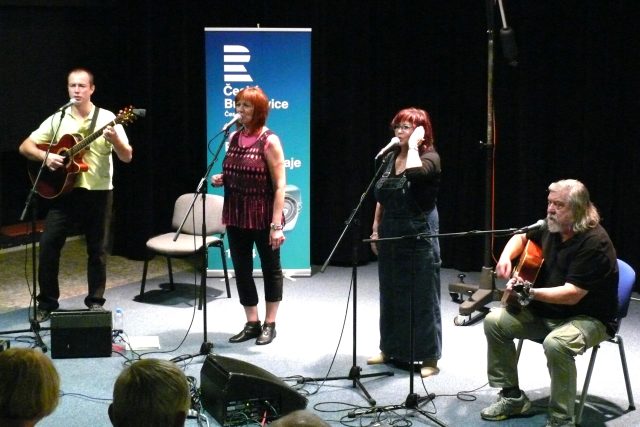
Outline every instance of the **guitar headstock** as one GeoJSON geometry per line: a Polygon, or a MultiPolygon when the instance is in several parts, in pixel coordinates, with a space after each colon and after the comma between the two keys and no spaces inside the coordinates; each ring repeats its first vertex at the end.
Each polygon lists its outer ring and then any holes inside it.
{"type": "Polygon", "coordinates": [[[145,109],[136,109],[132,106],[128,106],[120,110],[114,122],[125,125],[133,122],[139,117],[144,117],[145,113],[145,109]]]}

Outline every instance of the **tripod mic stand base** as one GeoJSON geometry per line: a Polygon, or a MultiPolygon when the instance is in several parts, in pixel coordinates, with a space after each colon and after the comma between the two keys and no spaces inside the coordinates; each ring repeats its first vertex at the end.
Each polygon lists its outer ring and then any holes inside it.
{"type": "Polygon", "coordinates": [[[48,349],[47,347],[44,343],[40,335],[40,330],[42,329],[40,326],[39,322],[31,318],[30,322],[31,328],[31,330],[34,334],[35,338],[35,345],[41,348],[42,352],[45,353],[49,350],[48,349]]]}
{"type": "Polygon", "coordinates": [[[420,406],[431,401],[435,399],[436,395],[434,393],[430,393],[426,396],[421,397],[415,393],[410,393],[407,397],[404,406],[404,408],[411,410],[416,410],[422,415],[426,417],[438,425],[444,427],[448,427],[444,423],[431,414],[421,409],[420,406]]]}
{"type": "Polygon", "coordinates": [[[200,350],[200,355],[207,355],[211,353],[212,351],[214,346],[213,343],[211,343],[207,341],[206,341],[202,343],[200,350]]]}
{"type": "Polygon", "coordinates": [[[192,359],[199,356],[207,356],[212,353],[213,344],[205,340],[201,345],[199,353],[193,354],[188,354],[176,357],[170,360],[175,363],[181,362],[183,361],[192,359]]]}
{"type": "Polygon", "coordinates": [[[370,406],[376,406],[376,401],[371,396],[363,385],[360,380],[362,378],[368,378],[382,376],[393,376],[395,372],[388,371],[365,374],[361,374],[362,368],[356,365],[353,365],[350,370],[348,376],[328,377],[321,378],[305,377],[297,380],[297,384],[302,384],[308,382],[319,382],[339,380],[351,380],[353,383],[353,387],[357,387],[361,390],[370,406]]]}
{"type": "Polygon", "coordinates": [[[410,393],[407,397],[404,406],[408,409],[416,409],[421,405],[435,399],[435,394],[431,393],[426,396],[421,397],[416,393],[410,393]]]}

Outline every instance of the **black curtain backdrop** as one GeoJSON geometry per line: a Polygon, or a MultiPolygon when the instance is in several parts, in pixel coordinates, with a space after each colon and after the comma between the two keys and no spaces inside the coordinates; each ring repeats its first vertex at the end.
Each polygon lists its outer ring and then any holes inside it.
{"type": "MultiPolygon", "coordinates": [[[[487,105],[487,12],[492,1],[468,0],[408,2],[332,1],[85,1],[0,1],[0,41],[2,48],[0,123],[1,226],[18,222],[30,185],[16,146],[49,114],[66,102],[66,72],[74,66],[89,66],[96,74],[95,103],[115,112],[127,104],[147,109],[147,116],[126,128],[134,147],[134,162],[116,165],[116,213],[113,226],[113,253],[136,259],[142,258],[147,237],[168,229],[173,202],[180,193],[193,191],[206,168],[205,90],[204,27],[312,27],[312,72],[311,259],[315,265],[324,263],[375,171],[374,156],[392,135],[388,124],[397,110],[413,105],[430,111],[444,172],[439,205],[442,234],[485,228],[487,105]]],[[[492,229],[526,226],[545,216],[547,184],[561,178],[578,178],[586,184],[621,257],[640,269],[640,256],[635,247],[638,189],[638,87],[640,39],[638,2],[618,0],[517,1],[503,0],[509,25],[515,30],[519,65],[511,68],[503,58],[498,31],[502,20],[495,5],[495,61],[494,80],[495,128],[492,229]]],[[[444,266],[477,271],[484,263],[484,245],[481,237],[442,238],[444,266]]],[[[351,264],[353,243],[369,235],[374,204],[372,194],[365,201],[358,224],[332,257],[335,264],[351,264]]],[[[359,264],[373,257],[365,245],[359,245],[359,264]]],[[[498,256],[506,238],[495,238],[491,254],[498,256]]],[[[47,204],[40,203],[40,216],[47,204]]]]}

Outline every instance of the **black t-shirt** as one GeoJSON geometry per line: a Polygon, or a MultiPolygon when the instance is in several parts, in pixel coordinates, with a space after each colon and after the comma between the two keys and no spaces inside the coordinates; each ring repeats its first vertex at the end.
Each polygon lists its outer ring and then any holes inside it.
{"type": "Polygon", "coordinates": [[[618,274],[616,252],[605,229],[599,225],[585,232],[577,234],[563,243],[559,233],[550,233],[546,229],[531,232],[526,236],[542,248],[544,261],[534,287],[554,287],[569,283],[589,291],[576,305],[563,305],[532,301],[530,306],[534,313],[542,317],[557,319],[569,318],[578,315],[586,315],[596,318],[604,323],[610,335],[614,334],[616,329],[618,274]]]}
{"type": "Polygon", "coordinates": [[[434,149],[421,155],[422,167],[411,168],[407,168],[405,172],[410,185],[411,194],[422,212],[427,212],[435,207],[440,186],[441,172],[441,163],[439,155],[434,149]]]}

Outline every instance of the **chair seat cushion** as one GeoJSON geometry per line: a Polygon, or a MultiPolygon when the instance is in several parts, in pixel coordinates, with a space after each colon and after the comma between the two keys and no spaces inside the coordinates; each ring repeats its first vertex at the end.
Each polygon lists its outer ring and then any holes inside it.
{"type": "MultiPolygon", "coordinates": [[[[181,256],[186,256],[198,252],[202,246],[202,237],[183,233],[179,235],[177,240],[174,242],[175,233],[166,233],[154,237],[148,240],[146,243],[147,248],[159,254],[178,257],[181,256]]],[[[208,236],[206,239],[206,245],[209,246],[215,245],[221,243],[221,238],[214,236],[208,236]]]]}

